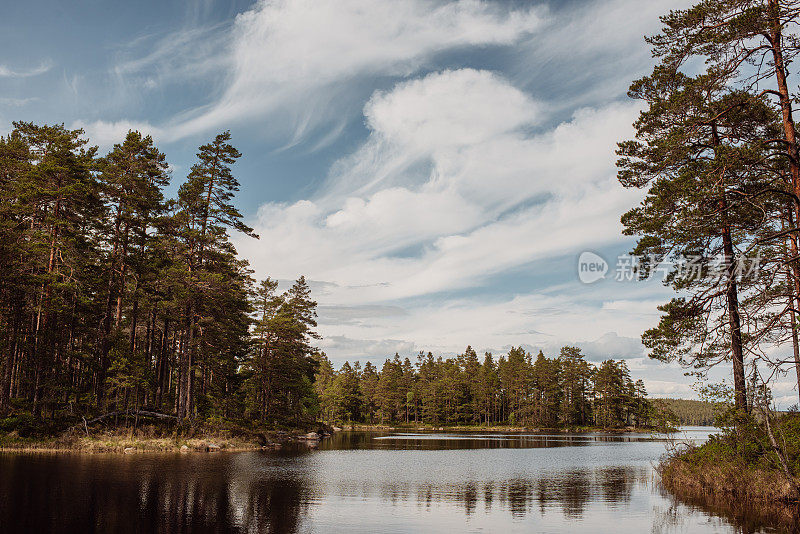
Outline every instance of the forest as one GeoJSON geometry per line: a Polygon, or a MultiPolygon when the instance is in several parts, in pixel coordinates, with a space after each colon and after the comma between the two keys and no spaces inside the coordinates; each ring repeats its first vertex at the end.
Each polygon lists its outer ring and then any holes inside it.
{"type": "Polygon", "coordinates": [[[650,401],[658,410],[664,413],[670,414],[672,419],[681,425],[698,426],[713,426],[717,415],[714,404],[710,402],[701,400],[662,398],[651,398],[650,401]]]}
{"type": "Polygon", "coordinates": [[[152,138],[133,131],[101,157],[77,129],[19,122],[0,144],[0,414],[12,415],[6,422],[7,431],[29,426],[58,428],[77,419],[109,413],[150,413],[173,418],[178,425],[191,425],[200,420],[224,418],[295,423],[314,416],[313,392],[315,305],[303,276],[285,292],[277,294],[277,283],[267,279],[256,285],[246,261],[238,258],[229,236],[236,231],[257,239],[232,202],[239,185],[230,168],[240,156],[226,131],[198,149],[197,159],[174,198],[165,198],[164,191],[171,178],[166,156],[155,147],[152,138]]]}
{"type": "Polygon", "coordinates": [[[562,347],[559,357],[547,359],[541,351],[534,358],[520,347],[513,348],[495,361],[491,353],[486,353],[482,362],[471,346],[457,357],[445,359],[421,352],[413,365],[409,358],[387,359],[380,370],[368,361],[362,368],[359,362],[344,364],[337,372],[322,354],[315,385],[320,401],[322,418],[332,422],[342,423],[455,425],[474,426],[509,425],[544,428],[597,426],[606,428],[631,426],[638,427],[664,424],[663,414],[657,413],[647,397],[643,380],[632,381],[625,361],[607,360],[597,367],[586,361],[578,347],[562,347]]]}

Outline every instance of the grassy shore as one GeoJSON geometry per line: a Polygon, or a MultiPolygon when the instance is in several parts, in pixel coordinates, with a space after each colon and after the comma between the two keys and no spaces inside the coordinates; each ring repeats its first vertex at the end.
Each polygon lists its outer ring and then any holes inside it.
{"type": "Polygon", "coordinates": [[[291,444],[304,444],[314,447],[322,435],[299,429],[280,431],[251,432],[247,433],[224,431],[217,429],[202,429],[183,434],[173,431],[141,429],[134,432],[128,428],[111,429],[87,433],[76,431],[65,432],[57,435],[20,436],[16,431],[4,433],[0,432],[0,451],[32,452],[37,451],[44,452],[116,453],[173,452],[187,453],[196,452],[226,452],[272,449],[279,449],[291,444]]]}
{"type": "MultiPolygon", "coordinates": [[[[85,436],[75,434],[52,437],[24,438],[12,433],[0,435],[0,451],[80,452],[89,453],[126,453],[149,452],[207,452],[256,450],[265,446],[254,441],[226,435],[205,435],[189,438],[172,436],[168,437],[159,437],[136,435],[126,431],[116,432],[112,431],[85,436]]],[[[268,445],[279,444],[278,439],[268,445]]]]}
{"type": "Polygon", "coordinates": [[[677,448],[663,458],[658,468],[664,487],[679,498],[693,504],[699,504],[754,526],[763,525],[796,532],[800,526],[800,509],[798,505],[800,478],[796,476],[800,471],[800,414],[786,414],[774,421],[772,431],[779,446],[777,451],[763,427],[754,421],[746,421],[700,445],[687,445],[677,448]],[[786,474],[783,463],[788,467],[790,476],[786,474]]]}
{"type": "Polygon", "coordinates": [[[121,429],[83,435],[76,433],[72,433],[50,437],[21,437],[15,432],[0,434],[0,451],[36,451],[101,453],[106,452],[126,453],[145,452],[203,452],[255,450],[278,445],[283,441],[277,436],[272,436],[263,444],[256,441],[227,434],[201,434],[193,437],[167,436],[157,436],[121,429]]]}
{"type": "Polygon", "coordinates": [[[557,433],[590,432],[623,433],[640,433],[647,434],[666,431],[671,432],[678,429],[661,429],[638,427],[628,427],[608,428],[585,426],[549,428],[541,428],[501,425],[494,426],[476,425],[464,425],[442,426],[427,425],[410,423],[406,424],[385,425],[381,424],[365,424],[355,423],[350,425],[343,425],[343,430],[362,431],[425,431],[432,432],[436,431],[459,432],[549,432],[557,433]]]}
{"type": "Polygon", "coordinates": [[[222,418],[211,418],[195,421],[191,424],[177,425],[174,418],[149,412],[137,412],[135,417],[115,412],[87,420],[61,416],[48,423],[34,418],[30,413],[22,411],[0,419],[0,451],[36,451],[104,453],[168,452],[201,452],[240,451],[264,449],[277,449],[292,443],[315,445],[320,437],[331,433],[331,428],[321,423],[308,423],[304,426],[268,429],[222,418]]]}
{"type": "MultiPolygon", "coordinates": [[[[0,451],[37,451],[103,453],[240,451],[280,448],[291,443],[315,444],[315,440],[308,437],[308,430],[267,431],[263,432],[228,432],[211,429],[201,429],[187,436],[146,427],[135,432],[124,428],[85,433],[78,429],[54,435],[20,436],[16,431],[0,433],[0,451]]],[[[647,434],[659,431],[655,429],[627,427],[622,428],[575,427],[553,428],[532,428],[506,425],[490,426],[439,426],[412,424],[406,425],[379,425],[354,424],[332,429],[341,430],[375,432],[402,431],[406,432],[421,431],[435,432],[439,431],[456,432],[549,432],[558,433],[581,432],[626,433],[640,433],[647,434]]],[[[329,432],[332,427],[323,427],[329,432]]]]}

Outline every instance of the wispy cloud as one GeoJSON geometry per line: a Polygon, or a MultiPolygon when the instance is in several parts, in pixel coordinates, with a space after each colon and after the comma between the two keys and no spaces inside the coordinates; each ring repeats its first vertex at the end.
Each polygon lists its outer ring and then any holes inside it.
{"type": "Polygon", "coordinates": [[[53,65],[51,61],[47,60],[41,63],[37,66],[32,68],[20,68],[16,69],[0,64],[0,78],[4,77],[11,78],[24,78],[31,77],[43,74],[49,71],[53,65]]]}
{"type": "Polygon", "coordinates": [[[353,83],[365,77],[410,75],[428,62],[434,54],[467,46],[508,45],[534,31],[540,24],[540,17],[534,8],[508,10],[494,3],[469,0],[443,3],[415,0],[396,2],[372,2],[361,0],[282,0],[259,2],[256,7],[238,16],[233,27],[232,73],[229,85],[219,101],[176,127],[178,135],[187,135],[246,117],[289,108],[299,113],[292,120],[296,135],[302,135],[311,125],[332,117],[325,110],[352,92],[353,83]]]}
{"type": "Polygon", "coordinates": [[[288,205],[264,204],[255,223],[264,239],[255,245],[243,241],[240,246],[256,267],[286,278],[300,272],[313,272],[315,278],[336,282],[342,289],[336,294],[340,304],[398,299],[472,286],[491,276],[534,260],[620,241],[619,213],[640,197],[615,183],[614,140],[630,135],[630,125],[638,110],[633,104],[611,105],[599,110],[583,110],[553,130],[532,136],[524,132],[536,121],[538,105],[503,79],[486,71],[463,69],[432,74],[417,80],[398,84],[391,92],[377,93],[364,108],[371,134],[360,148],[336,164],[319,196],[288,205]],[[296,243],[308,244],[298,251],[296,243]]]}
{"type": "Polygon", "coordinates": [[[33,102],[40,100],[36,97],[20,98],[0,97],[0,106],[17,107],[21,107],[33,102]]]}
{"type": "Polygon", "coordinates": [[[121,90],[130,89],[156,89],[168,84],[183,84],[216,78],[218,86],[226,84],[228,79],[225,70],[230,64],[230,52],[229,48],[231,23],[225,22],[215,24],[194,26],[174,30],[165,35],[145,34],[120,47],[111,68],[111,73],[121,90]]]}
{"type": "Polygon", "coordinates": [[[441,3],[424,0],[405,0],[398,2],[374,2],[363,0],[261,0],[251,9],[237,16],[232,24],[190,27],[161,38],[142,35],[130,49],[122,49],[111,71],[118,82],[117,94],[130,95],[168,83],[201,79],[212,86],[212,98],[201,107],[184,109],[159,127],[171,141],[244,121],[249,122],[271,116],[271,129],[295,143],[322,125],[334,132],[340,130],[348,108],[358,113],[364,82],[386,76],[401,77],[415,73],[440,53],[469,47],[511,44],[539,28],[541,19],[538,8],[511,9],[492,2],[465,0],[441,3]]]}

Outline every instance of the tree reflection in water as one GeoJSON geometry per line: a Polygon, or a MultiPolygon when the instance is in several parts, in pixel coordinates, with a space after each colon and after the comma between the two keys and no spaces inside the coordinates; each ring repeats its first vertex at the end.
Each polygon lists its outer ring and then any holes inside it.
{"type": "MultiPolygon", "coordinates": [[[[450,503],[461,504],[467,517],[475,511],[479,502],[484,501],[484,510],[491,511],[493,506],[509,511],[514,517],[524,517],[535,504],[542,515],[552,509],[561,510],[566,517],[581,518],[586,506],[593,502],[603,502],[611,506],[630,501],[635,483],[644,484],[649,472],[646,467],[614,467],[595,470],[574,470],[561,473],[543,474],[540,478],[482,482],[475,480],[439,485],[429,483],[416,487],[408,483],[395,483],[384,481],[374,493],[369,485],[361,485],[362,496],[368,497],[376,492],[383,501],[394,504],[415,500],[419,504],[429,508],[433,503],[450,503]]],[[[353,488],[339,487],[337,493],[344,495],[353,495],[353,488]]]]}
{"type": "MultiPolygon", "coordinates": [[[[252,456],[227,454],[178,456],[174,455],[101,456],[65,455],[5,455],[0,455],[0,523],[2,532],[43,532],[66,533],[103,532],[158,532],[163,533],[200,532],[292,532],[297,530],[311,498],[311,482],[301,475],[302,467],[288,474],[263,477],[263,465],[252,456]]],[[[302,457],[291,460],[296,464],[302,457]]]]}

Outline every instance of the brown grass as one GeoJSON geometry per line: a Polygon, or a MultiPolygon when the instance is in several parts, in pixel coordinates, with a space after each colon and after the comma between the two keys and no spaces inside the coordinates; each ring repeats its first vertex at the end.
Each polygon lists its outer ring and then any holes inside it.
{"type": "Polygon", "coordinates": [[[767,526],[789,532],[800,532],[800,509],[795,492],[791,484],[779,471],[745,464],[732,458],[699,459],[696,454],[697,448],[691,448],[665,458],[658,467],[663,486],[682,501],[708,509],[720,515],[734,519],[749,531],[767,526]]]}
{"type": "Polygon", "coordinates": [[[35,451],[44,452],[119,453],[160,452],[180,452],[185,445],[189,452],[208,452],[211,444],[216,445],[220,451],[240,451],[262,449],[261,445],[238,438],[221,435],[208,435],[197,438],[159,437],[134,435],[129,432],[106,432],[93,434],[89,436],[76,434],[41,440],[20,439],[13,435],[7,435],[0,439],[0,451],[31,452],[35,451]]]}

